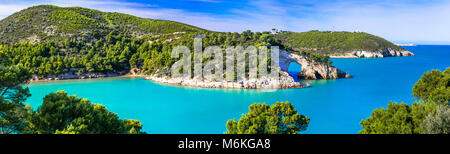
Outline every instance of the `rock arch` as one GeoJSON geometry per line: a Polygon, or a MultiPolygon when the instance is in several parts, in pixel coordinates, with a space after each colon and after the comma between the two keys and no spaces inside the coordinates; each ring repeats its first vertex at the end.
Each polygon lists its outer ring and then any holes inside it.
{"type": "Polygon", "coordinates": [[[295,62],[301,65],[302,69],[298,75],[299,79],[335,79],[339,78],[350,77],[350,76],[341,70],[327,64],[318,62],[303,56],[294,53],[290,53],[280,49],[280,59],[279,64],[280,70],[280,74],[279,78],[274,78],[269,76],[265,76],[255,79],[245,79],[242,81],[230,81],[232,82],[224,81],[210,81],[188,78],[172,78],[168,76],[161,76],[156,74],[148,77],[146,79],[168,84],[178,85],[183,86],[190,86],[208,88],[223,88],[246,89],[274,89],[297,88],[302,88],[311,86],[301,81],[297,82],[289,75],[288,70],[290,62],[295,62]]]}
{"type": "Polygon", "coordinates": [[[305,56],[297,55],[299,54],[290,53],[284,50],[280,50],[280,60],[279,65],[281,69],[281,71],[288,72],[289,65],[291,62],[295,62],[301,65],[301,70],[298,75],[299,80],[300,79],[330,79],[347,78],[352,77],[343,71],[333,66],[310,59],[305,56]]]}

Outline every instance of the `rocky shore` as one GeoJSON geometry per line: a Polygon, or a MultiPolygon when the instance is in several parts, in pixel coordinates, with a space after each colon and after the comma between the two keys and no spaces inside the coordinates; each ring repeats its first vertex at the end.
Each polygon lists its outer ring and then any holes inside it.
{"type": "Polygon", "coordinates": [[[209,81],[193,79],[164,77],[159,77],[155,75],[150,76],[145,78],[148,80],[156,81],[156,82],[173,85],[182,86],[196,87],[207,88],[215,88],[238,89],[277,89],[298,88],[302,88],[310,86],[309,84],[305,84],[302,82],[295,82],[293,78],[289,74],[285,72],[281,72],[279,80],[271,78],[263,77],[256,79],[252,79],[234,82],[224,81],[219,82],[213,81],[209,81]]]}
{"type": "Polygon", "coordinates": [[[155,81],[161,83],[182,86],[186,86],[208,88],[219,88],[242,89],[276,89],[299,88],[309,87],[310,85],[303,82],[296,82],[293,77],[289,75],[288,70],[289,64],[292,62],[296,62],[302,66],[302,70],[298,74],[299,79],[329,79],[348,78],[352,77],[343,71],[328,64],[315,61],[307,57],[282,50],[280,50],[280,59],[279,64],[280,76],[278,79],[270,77],[261,77],[257,79],[247,79],[240,81],[210,81],[187,78],[172,78],[168,76],[160,76],[156,75],[146,76],[138,74],[139,70],[136,68],[131,69],[128,74],[124,72],[120,73],[109,72],[105,73],[96,72],[90,73],[79,73],[77,69],[66,70],[62,73],[56,76],[47,76],[43,78],[38,76],[34,75],[31,81],[65,80],[70,79],[82,79],[99,78],[125,76],[145,77],[145,79],[155,81]]]}
{"type": "Polygon", "coordinates": [[[388,49],[386,50],[380,50],[375,52],[367,51],[354,51],[349,53],[338,55],[330,55],[330,58],[377,58],[388,57],[407,56],[413,56],[415,55],[411,52],[406,50],[398,50],[388,49]]]}
{"type": "Polygon", "coordinates": [[[240,81],[235,82],[221,81],[222,82],[209,81],[187,78],[173,78],[165,76],[161,76],[153,75],[145,78],[149,80],[155,81],[161,83],[182,86],[186,86],[208,88],[220,88],[243,89],[277,89],[298,88],[302,88],[310,86],[309,84],[306,84],[301,81],[297,82],[287,73],[290,62],[296,62],[302,66],[302,71],[298,75],[300,79],[327,79],[350,78],[351,76],[347,74],[343,71],[332,66],[327,64],[318,62],[301,55],[294,54],[280,49],[280,61],[279,65],[280,69],[280,78],[276,79],[268,77],[263,77],[256,79],[251,79],[240,81]]]}
{"type": "Polygon", "coordinates": [[[289,65],[293,62],[297,63],[302,66],[301,67],[301,72],[299,72],[298,77],[300,79],[332,79],[347,78],[351,78],[352,76],[337,68],[328,64],[324,63],[318,62],[307,57],[296,54],[290,53],[284,50],[280,50],[280,64],[281,71],[288,72],[289,65]]]}
{"type": "Polygon", "coordinates": [[[110,72],[104,73],[99,72],[87,73],[82,74],[80,73],[74,73],[77,71],[68,71],[70,72],[62,73],[56,76],[52,75],[44,77],[36,76],[38,75],[33,75],[31,81],[41,81],[60,80],[79,79],[84,79],[99,78],[114,77],[123,76],[124,74],[110,72]]]}

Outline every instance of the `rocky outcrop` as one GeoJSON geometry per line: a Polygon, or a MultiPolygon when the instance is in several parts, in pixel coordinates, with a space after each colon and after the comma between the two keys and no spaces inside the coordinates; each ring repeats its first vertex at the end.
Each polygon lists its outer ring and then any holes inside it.
{"type": "Polygon", "coordinates": [[[267,77],[263,77],[256,79],[252,79],[234,82],[222,81],[221,82],[209,81],[187,78],[173,78],[165,76],[159,76],[153,75],[146,78],[146,79],[162,83],[181,86],[199,87],[206,88],[218,88],[241,89],[276,89],[299,88],[303,88],[309,86],[309,85],[302,82],[295,82],[293,78],[286,72],[280,72],[280,78],[276,79],[267,77]]]}
{"type": "Polygon", "coordinates": [[[355,51],[343,54],[340,54],[330,55],[331,58],[378,58],[387,57],[406,56],[413,56],[415,55],[411,52],[406,50],[400,50],[386,49],[388,50],[369,51],[355,51]]]}
{"type": "Polygon", "coordinates": [[[352,77],[341,70],[327,64],[321,63],[300,55],[290,53],[280,49],[280,61],[279,65],[280,69],[280,78],[278,79],[273,78],[269,77],[263,77],[256,79],[248,79],[240,81],[235,82],[223,81],[218,82],[212,81],[206,81],[197,79],[185,78],[172,78],[167,76],[161,75],[153,75],[146,78],[146,79],[162,83],[181,86],[187,86],[207,88],[221,88],[244,89],[275,89],[298,88],[302,88],[310,86],[309,84],[306,84],[301,81],[297,82],[287,73],[290,62],[296,62],[302,66],[302,71],[299,73],[300,79],[332,79],[352,77]]]}
{"type": "Polygon", "coordinates": [[[284,50],[280,50],[280,67],[282,71],[287,72],[289,67],[290,62],[295,62],[301,65],[301,72],[299,72],[298,77],[300,79],[331,79],[346,78],[350,78],[351,76],[346,73],[345,72],[330,65],[325,63],[318,62],[309,58],[308,57],[290,53],[284,50]]]}

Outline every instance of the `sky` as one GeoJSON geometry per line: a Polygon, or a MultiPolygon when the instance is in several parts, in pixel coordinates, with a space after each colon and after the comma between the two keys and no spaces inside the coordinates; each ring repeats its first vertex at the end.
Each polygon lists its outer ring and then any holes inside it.
{"type": "Polygon", "coordinates": [[[380,36],[396,43],[433,44],[450,44],[450,0],[113,0],[109,1],[103,0],[0,0],[0,20],[16,12],[31,6],[45,4],[67,7],[74,6],[84,7],[109,12],[121,12],[145,18],[172,20],[189,24],[210,30],[225,32],[241,32],[245,30],[260,31],[269,31],[273,28],[290,31],[301,32],[312,30],[351,31],[358,30],[380,36]]]}

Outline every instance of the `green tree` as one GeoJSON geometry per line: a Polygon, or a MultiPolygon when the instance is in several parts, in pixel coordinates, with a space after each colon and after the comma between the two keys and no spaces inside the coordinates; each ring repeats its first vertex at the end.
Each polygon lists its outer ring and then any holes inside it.
{"type": "Polygon", "coordinates": [[[297,134],[298,132],[306,130],[310,120],[307,116],[301,115],[295,110],[294,106],[288,102],[276,102],[274,105],[270,106],[264,103],[255,103],[249,106],[250,111],[246,114],[243,114],[239,121],[235,119],[229,120],[226,124],[227,129],[226,134],[297,134]]]}
{"type": "Polygon", "coordinates": [[[436,111],[431,113],[424,119],[422,127],[423,127],[423,133],[426,134],[450,134],[450,109],[448,105],[446,105],[440,104],[436,109],[436,111]]]}
{"type": "Polygon", "coordinates": [[[29,92],[28,88],[24,88],[23,85],[26,84],[31,77],[31,75],[27,70],[22,67],[18,66],[7,66],[7,67],[0,65],[0,128],[0,134],[18,133],[24,129],[27,125],[26,119],[30,110],[29,106],[26,108],[23,102],[28,97],[32,95],[29,92]]]}
{"type": "Polygon", "coordinates": [[[375,109],[372,113],[371,117],[361,121],[360,125],[364,128],[358,133],[363,134],[420,134],[422,131],[422,122],[425,117],[430,113],[434,111],[436,107],[436,103],[431,103],[433,102],[423,104],[419,103],[414,103],[411,105],[404,103],[395,103],[389,102],[388,107],[386,108],[375,109]]]}
{"type": "Polygon", "coordinates": [[[450,67],[448,67],[443,73],[439,70],[434,70],[426,72],[413,87],[413,96],[419,99],[427,99],[435,101],[444,103],[446,104],[450,98],[450,67]]]}
{"type": "Polygon", "coordinates": [[[27,106],[22,105],[24,104],[19,104],[5,101],[7,102],[0,102],[0,134],[13,134],[20,133],[24,130],[25,130],[28,125],[28,121],[27,120],[29,116],[32,111],[29,105],[27,106]]]}
{"type": "Polygon", "coordinates": [[[418,102],[413,103],[409,105],[405,103],[389,103],[387,108],[375,109],[372,113],[371,117],[361,121],[360,123],[363,128],[359,133],[364,134],[409,134],[432,133],[448,133],[448,126],[449,128],[448,119],[450,118],[447,112],[441,108],[446,108],[448,111],[448,102],[450,95],[449,91],[450,81],[449,79],[450,75],[450,68],[447,68],[446,71],[442,72],[438,70],[434,70],[426,72],[413,87],[413,95],[418,102]],[[440,108],[437,112],[437,106],[445,106],[440,108]]]}
{"type": "Polygon", "coordinates": [[[389,49],[398,50],[406,50],[401,47],[394,44],[380,37],[376,36],[366,33],[340,32],[336,31],[333,32],[329,31],[316,31],[303,32],[299,33],[291,32],[285,32],[274,35],[282,40],[282,45],[287,48],[294,49],[304,49],[316,54],[326,55],[343,54],[348,53],[354,51],[360,51],[362,50],[372,52],[380,50],[385,50],[389,49]]]}
{"type": "Polygon", "coordinates": [[[23,102],[26,98],[30,96],[30,94],[28,88],[23,88],[23,84],[29,83],[28,82],[31,78],[31,74],[28,70],[23,67],[19,66],[4,66],[0,65],[0,95],[7,101],[13,102],[15,103],[19,103],[23,102]]]}
{"type": "Polygon", "coordinates": [[[103,105],[90,103],[89,100],[73,96],[69,96],[65,91],[57,91],[59,92],[49,94],[44,97],[43,105],[39,107],[30,120],[31,124],[26,133],[50,134],[54,133],[61,134],[118,134],[137,133],[141,133],[142,124],[136,120],[120,120],[117,114],[108,111],[103,105]]]}

